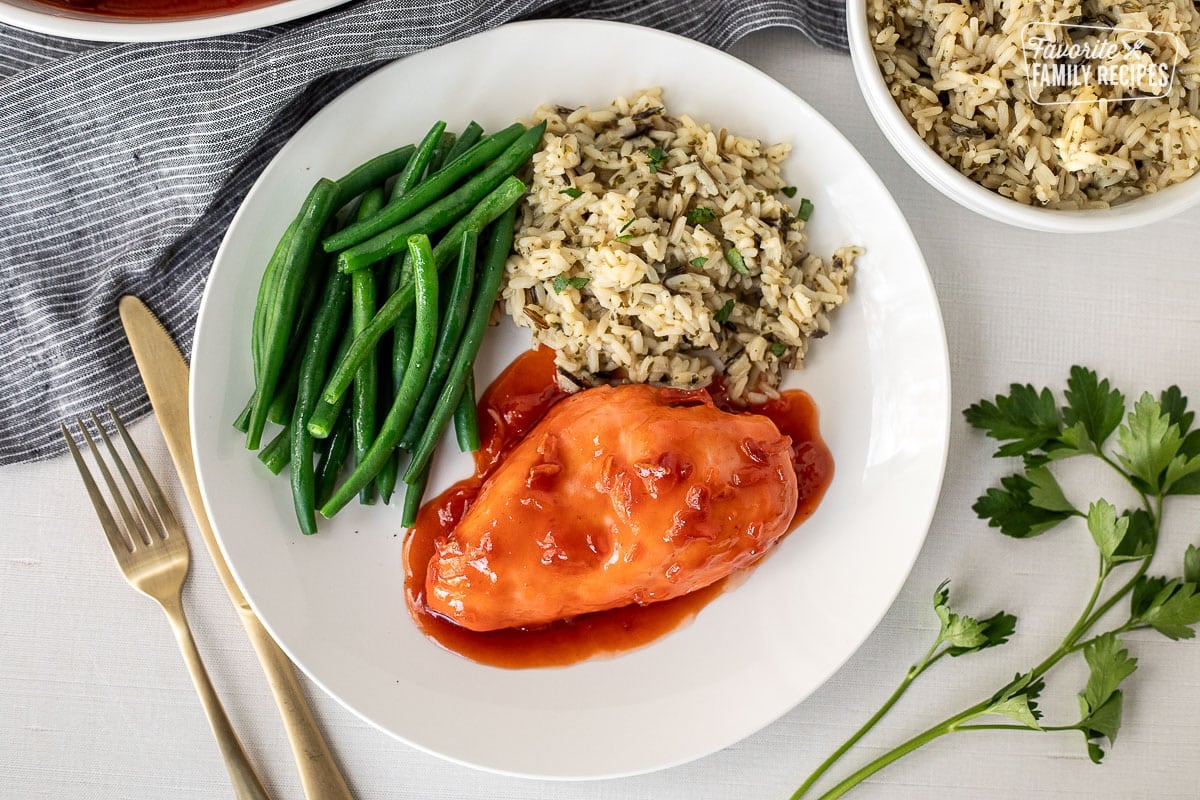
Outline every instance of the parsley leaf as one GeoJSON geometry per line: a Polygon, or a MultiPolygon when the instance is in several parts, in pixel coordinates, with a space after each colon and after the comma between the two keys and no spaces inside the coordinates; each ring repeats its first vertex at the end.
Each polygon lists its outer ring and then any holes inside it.
{"type": "Polygon", "coordinates": [[[701,268],[707,263],[708,259],[704,257],[697,257],[689,262],[693,267],[697,268],[701,268]]]}
{"type": "Polygon", "coordinates": [[[1148,611],[1155,599],[1166,585],[1167,581],[1166,577],[1154,577],[1143,575],[1137,579],[1130,595],[1130,616],[1134,619],[1140,619],[1148,611]]]}
{"type": "Polygon", "coordinates": [[[1042,730],[1039,720],[1043,717],[1036,701],[1044,687],[1044,680],[1031,681],[1031,674],[1027,673],[1023,675],[1018,674],[1008,689],[999,693],[992,698],[992,703],[981,715],[995,714],[1005,716],[1033,730],[1042,730]]]}
{"type": "Polygon", "coordinates": [[[1113,565],[1116,551],[1128,532],[1130,521],[1128,517],[1118,517],[1116,507],[1101,498],[1090,505],[1087,517],[1087,527],[1093,539],[1099,548],[1104,562],[1109,568],[1113,565]]]}
{"type": "Polygon", "coordinates": [[[559,194],[564,194],[568,196],[572,199],[576,199],[582,196],[583,192],[575,187],[571,187],[564,189],[560,190],[559,194]]]}
{"type": "Polygon", "coordinates": [[[552,286],[553,290],[557,293],[561,293],[565,291],[569,288],[574,289],[583,289],[590,282],[590,278],[581,276],[577,277],[570,277],[560,274],[553,279],[552,286]]]}
{"type": "Polygon", "coordinates": [[[1194,545],[1188,545],[1184,558],[1184,568],[1183,573],[1185,582],[1200,584],[1200,550],[1194,545]]]}
{"type": "Polygon", "coordinates": [[[1111,631],[1100,636],[1093,642],[1084,648],[1084,656],[1089,668],[1089,676],[1084,690],[1079,697],[1081,720],[1077,726],[1087,739],[1089,756],[1095,763],[1099,763],[1105,754],[1098,739],[1107,738],[1110,744],[1115,741],[1121,722],[1123,694],[1117,687],[1137,669],[1137,659],[1129,657],[1128,652],[1111,631]]]}
{"type": "Polygon", "coordinates": [[[1129,520],[1127,531],[1114,552],[1114,563],[1140,559],[1153,553],[1156,535],[1153,521],[1147,512],[1141,509],[1124,512],[1123,516],[1129,520]]]}
{"type": "Polygon", "coordinates": [[[1043,533],[1071,516],[1071,512],[1049,510],[1033,505],[1031,494],[1034,485],[1025,475],[1015,474],[1001,480],[1001,488],[991,488],[975,502],[972,508],[980,518],[988,520],[990,526],[999,528],[1002,534],[1016,538],[1028,538],[1043,533]]]}
{"type": "Polygon", "coordinates": [[[1133,475],[1153,489],[1161,486],[1160,479],[1177,454],[1182,441],[1178,424],[1171,423],[1169,416],[1163,413],[1161,405],[1147,391],[1136,403],[1126,422],[1118,431],[1118,457],[1124,467],[1133,475]]]}
{"type": "Polygon", "coordinates": [[[632,240],[633,236],[632,234],[626,234],[617,236],[615,240],[621,242],[627,242],[632,240]]]}
{"type": "Polygon", "coordinates": [[[1178,386],[1172,385],[1161,393],[1159,401],[1162,410],[1168,417],[1170,422],[1179,426],[1181,435],[1186,435],[1189,431],[1194,420],[1194,413],[1187,410],[1187,398],[1182,393],[1178,386]]]}
{"type": "MultiPolygon", "coordinates": [[[[1157,592],[1147,605],[1145,601],[1146,589],[1142,591],[1140,601],[1146,606],[1142,612],[1137,615],[1138,619],[1173,640],[1193,638],[1195,634],[1191,627],[1200,622],[1200,595],[1197,591],[1197,584],[1193,582],[1183,582],[1178,579],[1174,579],[1161,584],[1157,592]]],[[[1135,602],[1138,594],[1135,586],[1135,602]]]]}
{"type": "Polygon", "coordinates": [[[789,198],[794,198],[797,192],[797,186],[785,186],[780,189],[782,194],[789,198]]]}
{"type": "Polygon", "coordinates": [[[1100,764],[1104,758],[1105,752],[1099,740],[1106,737],[1110,744],[1114,742],[1122,721],[1123,693],[1118,690],[1099,708],[1090,713],[1078,723],[1078,728],[1085,736],[1089,758],[1095,764],[1100,764]]]}
{"type": "Polygon", "coordinates": [[[1061,421],[1054,397],[1048,389],[1043,389],[1040,393],[1031,385],[1012,384],[1008,395],[998,395],[993,402],[984,400],[969,407],[964,413],[967,422],[976,428],[984,430],[987,435],[1004,443],[996,452],[997,457],[1017,456],[1043,448],[1057,437],[1061,430],[1061,421]]]}
{"type": "Polygon", "coordinates": [[[721,308],[714,314],[714,320],[718,323],[723,323],[728,320],[734,307],[734,300],[731,298],[725,302],[721,308]]]}
{"type": "Polygon", "coordinates": [[[1127,651],[1111,631],[1102,635],[1084,649],[1084,658],[1089,666],[1090,672],[1085,689],[1081,697],[1086,705],[1085,715],[1091,710],[1100,709],[1117,690],[1118,686],[1137,669],[1137,659],[1129,656],[1127,651]]]}
{"type": "Polygon", "coordinates": [[[649,169],[652,174],[656,174],[661,166],[668,160],[669,156],[665,150],[659,147],[652,147],[646,151],[649,169]]]}
{"type": "Polygon", "coordinates": [[[1064,395],[1068,403],[1062,410],[1063,419],[1069,428],[1081,423],[1090,440],[1098,449],[1119,426],[1125,411],[1125,397],[1120,391],[1110,388],[1109,380],[1098,381],[1095,371],[1078,366],[1072,366],[1064,395]]]}
{"type": "Polygon", "coordinates": [[[1187,409],[1187,398],[1183,396],[1178,386],[1172,385],[1160,394],[1160,405],[1172,424],[1178,425],[1183,440],[1180,446],[1180,454],[1168,469],[1166,493],[1174,495],[1191,495],[1200,494],[1200,430],[1191,430],[1195,415],[1187,409]]]}
{"type": "Polygon", "coordinates": [[[957,657],[962,655],[1005,644],[1015,631],[1017,620],[1016,616],[1002,611],[978,622],[983,639],[980,644],[968,647],[952,646],[948,649],[948,654],[952,657],[957,657]]]}
{"type": "Polygon", "coordinates": [[[1027,469],[1025,475],[1031,486],[1029,492],[1031,504],[1046,511],[1065,512],[1071,514],[1079,513],[1065,496],[1061,487],[1051,472],[1044,465],[1027,469]]]}
{"type": "Polygon", "coordinates": [[[703,224],[715,220],[717,215],[714,209],[707,207],[697,207],[688,211],[686,218],[688,223],[694,226],[703,224]]]}
{"type": "MultiPolygon", "coordinates": [[[[1164,476],[1163,488],[1164,494],[1175,495],[1193,495],[1200,494],[1200,455],[1189,457],[1182,452],[1173,459],[1168,467],[1164,476]]],[[[1188,445],[1189,435],[1181,446],[1181,450],[1188,445]]]]}
{"type": "Polygon", "coordinates": [[[787,346],[779,342],[775,342],[770,345],[770,352],[778,358],[783,357],[787,351],[787,346]]]}
{"type": "Polygon", "coordinates": [[[1036,701],[1045,685],[1042,679],[1033,680],[1032,673],[1018,673],[1008,685],[992,696],[989,705],[979,716],[994,714],[1003,715],[1031,729],[1042,730],[1039,721],[1042,716],[1036,701]]]}
{"type": "Polygon", "coordinates": [[[933,597],[933,607],[941,623],[937,641],[948,645],[947,651],[950,656],[955,657],[1006,643],[1015,630],[1016,617],[1003,611],[983,620],[953,612],[949,605],[948,579],[938,586],[933,597]]]}
{"type": "Polygon", "coordinates": [[[725,251],[725,260],[735,272],[745,275],[749,275],[749,271],[746,265],[743,257],[739,250],[735,248],[731,248],[725,251]]]}
{"type": "Polygon", "coordinates": [[[807,222],[810,218],[814,210],[814,204],[807,198],[802,198],[795,216],[801,220],[807,222]]]}

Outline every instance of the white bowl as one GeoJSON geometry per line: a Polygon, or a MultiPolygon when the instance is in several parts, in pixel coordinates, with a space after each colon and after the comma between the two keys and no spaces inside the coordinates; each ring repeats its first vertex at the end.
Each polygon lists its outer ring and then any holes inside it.
{"type": "Polygon", "coordinates": [[[347,0],[285,0],[254,8],[198,17],[153,19],[121,18],[64,9],[28,0],[0,0],[0,22],[27,30],[74,39],[109,42],[156,42],[203,38],[239,32],[290,21],[340,5],[347,0]]]}
{"type": "Polygon", "coordinates": [[[970,179],[944,160],[918,135],[891,95],[877,62],[868,31],[866,0],[851,0],[847,3],[848,39],[856,77],[871,113],[887,139],[908,164],[934,188],[961,205],[985,217],[1030,230],[1060,233],[1099,233],[1147,225],[1173,216],[1200,203],[1200,180],[1193,178],[1151,194],[1142,196],[1108,209],[1058,210],[1027,205],[1003,196],[970,179]]]}

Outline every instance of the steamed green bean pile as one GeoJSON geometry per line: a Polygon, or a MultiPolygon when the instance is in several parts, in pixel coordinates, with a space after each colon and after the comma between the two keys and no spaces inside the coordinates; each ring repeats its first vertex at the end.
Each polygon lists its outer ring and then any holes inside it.
{"type": "Polygon", "coordinates": [[[319,179],[281,238],[265,268],[252,321],[251,346],[255,391],[235,423],[266,468],[279,475],[287,465],[299,529],[306,534],[317,533],[317,514],[330,518],[357,496],[361,504],[389,503],[399,480],[404,484],[402,524],[412,526],[422,501],[434,452],[452,419],[462,450],[479,448],[473,367],[500,285],[513,238],[518,205],[527,188],[516,175],[540,145],[546,124],[527,129],[519,122],[488,136],[475,121],[457,136],[438,121],[418,144],[401,147],[364,163],[339,180],[319,179]],[[268,422],[283,426],[264,446],[263,437],[268,422]]]}

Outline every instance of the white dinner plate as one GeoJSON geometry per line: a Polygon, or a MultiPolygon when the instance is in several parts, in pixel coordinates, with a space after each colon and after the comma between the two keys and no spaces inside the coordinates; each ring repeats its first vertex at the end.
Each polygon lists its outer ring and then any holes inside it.
{"type": "MultiPolygon", "coordinates": [[[[230,566],[257,613],[288,654],[317,684],[371,724],[417,747],[462,763],[505,773],[560,779],[622,776],[663,768],[714,752],[760,729],[810,695],[861,645],[892,603],[922,545],[938,495],[945,461],[949,423],[948,358],[938,305],[922,256],[900,212],[872,169],[828,122],[786,88],[735,58],[683,38],[637,27],[585,21],[541,21],[510,25],[393,64],[357,84],[307,123],[266,169],[231,225],[213,267],[197,325],[191,385],[193,443],[205,502],[230,566]],[[807,389],[821,409],[820,428],[837,464],[831,486],[818,510],[740,585],[721,595],[686,626],[637,651],[560,668],[512,670],[484,666],[442,649],[419,633],[405,609],[401,560],[403,535],[398,508],[350,506],[312,538],[297,534],[287,480],[270,476],[230,426],[252,389],[249,341],[253,301],[270,251],[316,177],[338,177],[369,157],[419,137],[439,117],[454,131],[473,119],[494,131],[545,102],[597,105],[651,84],[664,86],[668,109],[764,140],[793,142],[784,177],[816,204],[809,226],[815,251],[829,255],[837,244],[865,246],[848,305],[833,314],[831,335],[814,343],[806,369],[789,375],[787,385],[807,389]]],[[[530,342],[508,319],[487,338],[476,370],[483,387],[530,342]]],[[[450,437],[439,452],[428,497],[472,471],[450,437]]]]}
{"type": "Polygon", "coordinates": [[[32,0],[0,0],[0,22],[32,31],[75,39],[110,42],[156,42],[203,38],[251,30],[305,17],[347,2],[347,0],[283,0],[254,8],[215,13],[201,16],[161,19],[116,17],[56,7],[32,0]]]}

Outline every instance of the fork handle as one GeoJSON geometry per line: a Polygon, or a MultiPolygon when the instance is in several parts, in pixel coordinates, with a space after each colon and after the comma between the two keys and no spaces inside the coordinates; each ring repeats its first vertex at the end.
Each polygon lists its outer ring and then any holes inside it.
{"type": "Polygon", "coordinates": [[[229,719],[211,682],[187,623],[181,597],[177,596],[169,599],[157,598],[173,629],[192,679],[206,712],[211,727],[231,778],[236,798],[240,800],[270,800],[229,719]]]}

